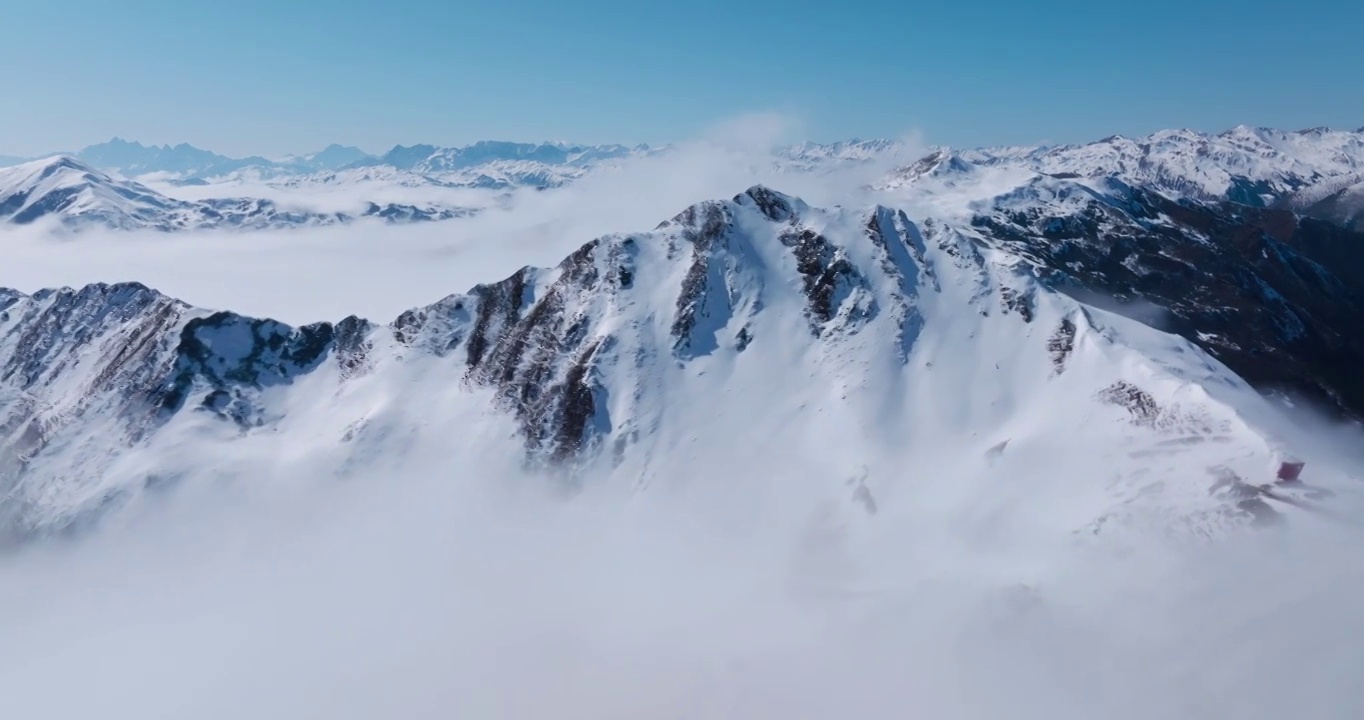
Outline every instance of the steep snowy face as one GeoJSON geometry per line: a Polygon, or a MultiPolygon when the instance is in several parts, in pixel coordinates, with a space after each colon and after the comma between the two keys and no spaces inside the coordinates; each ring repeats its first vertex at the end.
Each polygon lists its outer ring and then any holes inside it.
{"type": "Polygon", "coordinates": [[[1317,183],[1290,197],[1285,205],[1302,215],[1321,220],[1357,233],[1364,233],[1364,174],[1353,173],[1317,183]]]}
{"type": "Polygon", "coordinates": [[[1056,529],[1103,532],[1147,523],[1201,533],[1279,517],[1250,486],[1274,467],[1278,442],[1252,420],[1268,411],[1264,401],[1221,363],[1179,338],[1102,312],[1046,288],[1029,259],[971,225],[926,220],[921,227],[893,208],[821,210],[761,186],[727,200],[696,204],[648,233],[608,236],[589,242],[552,269],[526,269],[378,325],[357,318],[296,328],[276,322],[197,310],[133,284],[36,293],[0,292],[0,487],[6,532],[15,538],[67,528],[162,488],[266,471],[299,456],[321,459],[338,474],[415,453],[433,453],[472,428],[512,420],[530,463],[596,482],[644,485],[688,471],[703,478],[753,471],[807,473],[842,480],[868,472],[857,492],[899,494],[979,518],[1017,502],[1057,503],[1056,529]],[[1012,468],[1047,467],[1045,477],[1021,476],[1012,468]]]}
{"type": "Polygon", "coordinates": [[[116,178],[69,157],[61,156],[0,169],[0,222],[21,226],[49,220],[72,230],[95,227],[123,230],[149,229],[163,231],[216,228],[264,229],[337,224],[369,217],[395,222],[447,219],[471,214],[469,209],[371,202],[359,213],[324,213],[286,208],[270,200],[255,198],[229,198],[188,201],[170,198],[136,182],[116,178]]]}
{"type": "Polygon", "coordinates": [[[191,208],[188,204],[169,199],[137,183],[119,180],[68,157],[61,156],[23,164],[0,170],[0,220],[15,224],[28,224],[47,217],[59,216],[73,223],[92,222],[122,229],[147,226],[185,213],[191,208]]]}
{"type": "Polygon", "coordinates": [[[402,316],[393,324],[400,342],[464,357],[469,381],[496,389],[500,403],[524,422],[529,450],[562,460],[609,444],[618,455],[646,429],[661,421],[659,387],[687,380],[669,375],[693,362],[732,362],[751,347],[759,333],[776,336],[794,332],[815,342],[855,334],[873,318],[883,313],[899,325],[889,337],[907,349],[919,319],[906,289],[918,282],[901,234],[892,235],[893,247],[882,233],[909,232],[907,219],[884,210],[862,217],[828,216],[764,188],[755,188],[733,200],[695,205],[646,236],[609,236],[587,244],[551,271],[524,269],[508,279],[402,316]],[[822,227],[831,220],[856,226],[877,260],[864,270],[854,261],[851,250],[831,240],[822,227]],[[775,316],[803,319],[799,326],[764,326],[775,316]],[[768,312],[775,305],[789,312],[768,312]]]}
{"type": "Polygon", "coordinates": [[[1364,389],[1355,370],[1364,362],[1364,341],[1346,329],[1364,324],[1364,285],[1354,258],[1360,246],[1360,235],[1286,211],[1257,208],[1230,202],[1181,203],[1155,192],[1111,180],[1087,182],[1039,176],[1007,193],[973,205],[970,226],[984,241],[1027,258],[1050,285],[1084,297],[1102,298],[1111,308],[1189,338],[1232,367],[1241,376],[1262,387],[1303,394],[1349,414],[1364,415],[1364,389]]]}

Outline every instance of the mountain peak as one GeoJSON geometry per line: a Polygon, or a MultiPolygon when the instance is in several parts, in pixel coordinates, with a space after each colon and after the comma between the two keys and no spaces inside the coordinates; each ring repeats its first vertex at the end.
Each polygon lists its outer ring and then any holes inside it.
{"type": "Polygon", "coordinates": [[[66,175],[80,175],[98,182],[112,180],[108,175],[68,154],[59,154],[22,163],[6,168],[0,169],[0,177],[6,178],[0,184],[0,195],[25,189],[35,183],[66,175]]]}
{"type": "Polygon", "coordinates": [[[802,201],[794,197],[774,190],[762,184],[758,184],[735,196],[732,201],[739,205],[754,207],[766,217],[775,222],[786,222],[798,216],[801,209],[807,207],[802,201]]]}

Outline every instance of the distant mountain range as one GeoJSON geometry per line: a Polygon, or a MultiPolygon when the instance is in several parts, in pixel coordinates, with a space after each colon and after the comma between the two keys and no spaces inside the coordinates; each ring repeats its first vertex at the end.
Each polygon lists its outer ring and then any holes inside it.
{"type": "MultiPolygon", "coordinates": [[[[373,156],[355,147],[334,144],[317,153],[274,159],[257,156],[233,158],[187,144],[171,145],[147,145],[115,137],[107,142],[90,146],[75,152],[53,153],[69,156],[94,167],[132,177],[161,173],[172,175],[183,181],[206,180],[249,169],[268,174],[302,174],[379,166],[420,173],[452,172],[498,162],[529,162],[552,166],[585,166],[594,162],[650,152],[648,146],[629,147],[618,145],[589,146],[554,143],[533,144],[495,141],[484,141],[461,147],[442,147],[431,145],[397,146],[380,156],[373,156]]],[[[28,158],[0,156],[0,166],[17,165],[45,157],[28,158]]]]}
{"type": "MultiPolygon", "coordinates": [[[[0,222],[24,224],[52,214],[68,227],[97,223],[116,228],[148,227],[167,230],[221,226],[260,227],[338,222],[369,214],[395,219],[439,219],[467,214],[469,209],[409,202],[341,215],[305,211],[287,212],[268,199],[238,197],[238,185],[261,184],[288,189],[380,186],[387,188],[551,189],[571,183],[606,165],[675,151],[670,147],[484,141],[461,147],[398,146],[379,156],[335,144],[315,154],[272,160],[261,157],[231,158],[189,146],[146,146],[117,138],[70,155],[0,169],[0,222]],[[209,186],[221,184],[227,200],[179,201],[125,178],[150,177],[161,183],[209,186]]],[[[816,172],[872,162],[894,169],[871,189],[894,196],[905,196],[959,210],[1003,187],[1022,192],[1039,178],[1070,179],[1085,184],[1118,182],[1182,201],[1226,201],[1251,207],[1277,208],[1353,231],[1364,230],[1364,131],[1335,131],[1321,127],[1293,132],[1242,126],[1217,134],[1171,129],[1140,138],[1114,136],[1088,144],[973,149],[939,148],[911,163],[910,146],[891,140],[856,140],[827,144],[805,143],[780,149],[772,160],[785,171],[816,172]]]]}
{"type": "Polygon", "coordinates": [[[150,229],[164,231],[218,228],[264,229],[337,224],[370,217],[396,222],[448,219],[472,212],[464,209],[371,202],[357,213],[326,213],[283,207],[271,200],[256,198],[227,198],[192,201],[171,198],[137,182],[114,177],[68,156],[60,156],[0,169],[0,224],[27,225],[46,221],[76,229],[93,225],[121,230],[150,229]]]}

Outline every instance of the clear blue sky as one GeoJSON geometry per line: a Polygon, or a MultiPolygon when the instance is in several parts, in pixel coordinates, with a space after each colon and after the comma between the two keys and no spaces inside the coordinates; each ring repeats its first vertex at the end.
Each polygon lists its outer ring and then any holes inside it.
{"type": "Polygon", "coordinates": [[[0,0],[0,108],[0,154],[26,154],[76,148],[115,136],[155,143],[187,142],[229,154],[305,152],[336,141],[379,152],[397,143],[460,144],[480,139],[664,142],[693,137],[715,122],[747,112],[777,111],[798,117],[810,139],[892,136],[918,129],[928,142],[962,145],[1074,141],[1175,126],[1214,130],[1241,123],[1287,127],[1364,125],[1364,3],[1358,0],[1074,2],[844,0],[840,2],[695,0],[687,3],[534,0],[474,2],[455,0],[0,0]]]}

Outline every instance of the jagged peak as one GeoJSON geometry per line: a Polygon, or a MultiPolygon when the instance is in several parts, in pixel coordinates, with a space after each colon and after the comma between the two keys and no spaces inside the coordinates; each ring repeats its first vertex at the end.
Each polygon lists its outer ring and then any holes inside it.
{"type": "Polygon", "coordinates": [[[944,175],[953,174],[968,175],[974,172],[978,166],[966,158],[959,152],[951,148],[943,147],[934,150],[896,172],[900,176],[909,179],[916,179],[932,175],[944,175]]]}
{"type": "Polygon", "coordinates": [[[433,152],[437,149],[436,146],[428,144],[415,144],[411,146],[405,146],[398,143],[385,154],[419,151],[433,152]]]}
{"type": "Polygon", "coordinates": [[[775,222],[788,222],[800,215],[802,211],[808,209],[804,202],[797,198],[771,189],[760,184],[751,187],[733,198],[733,202],[741,206],[750,206],[755,208],[766,217],[775,222]]]}
{"type": "Polygon", "coordinates": [[[759,183],[727,200],[706,200],[691,205],[669,219],[658,224],[654,230],[661,230],[674,226],[690,227],[708,234],[732,219],[732,213],[741,207],[753,209],[770,221],[781,223],[792,222],[809,211],[810,206],[801,199],[772,189],[759,183]]]}
{"type": "Polygon", "coordinates": [[[20,291],[8,288],[0,288],[0,292],[8,292],[39,301],[54,297],[71,297],[87,299],[95,299],[134,294],[139,295],[148,294],[160,297],[169,297],[162,293],[138,281],[124,281],[111,283],[95,282],[76,287],[66,286],[43,288],[27,295],[20,291]]]}
{"type": "Polygon", "coordinates": [[[1205,134],[1190,128],[1168,128],[1152,132],[1148,137],[1151,139],[1168,138],[1172,137],[1186,139],[1202,139],[1206,137],[1205,134]]]}
{"type": "Polygon", "coordinates": [[[1252,126],[1243,123],[1235,126],[1218,134],[1218,137],[1251,137],[1256,139],[1263,140],[1266,135],[1275,134],[1275,129],[1259,126],[1252,126]]]}
{"type": "Polygon", "coordinates": [[[1,311],[21,300],[27,299],[29,296],[19,291],[10,288],[0,287],[0,311],[1,311]]]}

